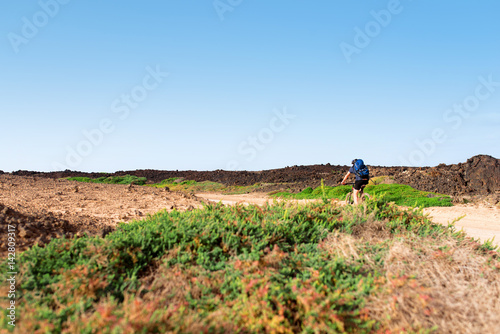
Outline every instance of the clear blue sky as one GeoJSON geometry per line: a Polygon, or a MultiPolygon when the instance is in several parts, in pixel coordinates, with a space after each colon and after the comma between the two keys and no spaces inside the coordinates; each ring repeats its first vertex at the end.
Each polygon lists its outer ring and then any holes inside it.
{"type": "Polygon", "coordinates": [[[110,171],[136,169],[200,170],[229,169],[257,170],[318,163],[347,164],[354,158],[363,158],[368,165],[432,165],[461,162],[478,153],[500,157],[500,2],[496,0],[472,1],[427,1],[235,0],[180,0],[124,1],[31,0],[27,1],[3,1],[0,5],[0,101],[1,123],[0,169],[6,171],[22,169],[46,171],[66,168],[85,171],[110,171]]]}

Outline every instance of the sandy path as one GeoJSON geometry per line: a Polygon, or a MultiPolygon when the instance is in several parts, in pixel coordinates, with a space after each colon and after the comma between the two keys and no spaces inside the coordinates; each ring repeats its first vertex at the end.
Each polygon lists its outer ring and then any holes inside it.
{"type": "MultiPolygon", "coordinates": [[[[436,207],[424,209],[424,212],[429,215],[432,221],[446,225],[452,222],[453,220],[465,215],[465,217],[456,222],[455,225],[458,229],[462,229],[470,236],[485,241],[494,237],[494,243],[500,246],[500,210],[496,208],[480,206],[462,205],[457,205],[453,207],[436,207]]],[[[237,195],[227,195],[212,193],[197,193],[196,196],[214,202],[221,202],[228,205],[241,204],[252,204],[263,205],[267,202],[272,204],[274,200],[264,193],[256,193],[237,195]]],[[[311,200],[300,200],[299,203],[311,202],[311,200]]]]}
{"type": "Polygon", "coordinates": [[[485,241],[494,237],[494,243],[500,246],[500,211],[498,208],[492,207],[464,205],[457,205],[452,207],[436,207],[424,209],[424,212],[429,215],[434,222],[447,225],[460,217],[466,216],[454,223],[458,229],[464,229],[468,235],[485,241]]]}

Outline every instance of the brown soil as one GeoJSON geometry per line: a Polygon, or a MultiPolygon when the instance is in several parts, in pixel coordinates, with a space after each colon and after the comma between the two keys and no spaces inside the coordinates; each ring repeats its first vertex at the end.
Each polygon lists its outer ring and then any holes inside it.
{"type": "MultiPolygon", "coordinates": [[[[318,187],[322,178],[327,186],[339,184],[349,167],[345,166],[325,164],[327,165],[294,166],[278,169],[259,171],[225,171],[221,170],[209,171],[173,171],[151,170],[120,171],[112,174],[92,173],[86,173],[66,170],[66,171],[46,173],[27,171],[19,171],[12,173],[16,175],[55,178],[74,176],[85,176],[93,178],[105,176],[122,176],[128,174],[146,178],[151,183],[158,183],[165,179],[174,177],[178,178],[182,177],[188,180],[217,182],[228,185],[281,184],[286,185],[269,185],[258,191],[269,191],[287,188],[293,191],[299,191],[307,187],[318,187]]],[[[391,167],[369,166],[371,177],[387,175],[393,178],[395,182],[409,185],[420,190],[437,192],[460,197],[466,196],[485,195],[493,196],[496,201],[500,201],[500,160],[486,155],[479,155],[469,159],[464,163],[448,165],[442,164],[435,167],[391,167]]]]}
{"type": "MultiPolygon", "coordinates": [[[[69,238],[86,233],[90,235],[104,235],[115,229],[117,223],[143,219],[146,215],[155,213],[163,209],[170,211],[175,208],[179,210],[187,210],[201,206],[201,201],[195,196],[150,187],[83,183],[45,178],[16,176],[5,174],[0,176],[0,224],[3,236],[7,236],[7,225],[14,225],[16,229],[16,251],[22,251],[35,244],[43,245],[53,238],[65,236],[69,238]]],[[[3,237],[0,241],[0,252],[5,252],[7,239],[3,237]]]]}

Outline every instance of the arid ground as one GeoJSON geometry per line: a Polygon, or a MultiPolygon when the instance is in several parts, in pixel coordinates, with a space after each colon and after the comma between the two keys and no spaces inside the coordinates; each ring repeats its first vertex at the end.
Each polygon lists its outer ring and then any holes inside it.
{"type": "MultiPolygon", "coordinates": [[[[36,244],[42,245],[57,237],[71,237],[85,233],[93,235],[104,235],[115,229],[117,223],[143,219],[147,214],[153,214],[161,210],[189,210],[201,206],[203,201],[220,202],[231,205],[236,203],[261,205],[275,201],[265,193],[260,192],[238,195],[227,195],[216,193],[197,193],[196,195],[143,186],[136,186],[86,183],[33,176],[20,176],[5,174],[0,176],[0,218],[3,222],[2,229],[6,230],[6,223],[17,223],[18,228],[17,239],[17,248],[21,251],[36,244]]],[[[447,224],[454,221],[458,229],[463,228],[471,236],[483,241],[495,237],[494,242],[500,245],[500,210],[497,205],[482,204],[458,204],[452,207],[436,207],[424,209],[436,223],[447,224]]],[[[5,240],[1,240],[1,249],[6,250],[5,240]]]]}
{"type": "MultiPolygon", "coordinates": [[[[110,174],[67,171],[47,173],[24,171],[9,173],[0,172],[0,219],[4,222],[20,222],[17,237],[18,249],[22,250],[35,244],[45,244],[52,238],[86,233],[94,235],[104,235],[114,229],[117,223],[137,220],[161,210],[187,210],[201,206],[202,201],[221,201],[226,204],[243,203],[262,204],[273,201],[265,193],[277,190],[300,191],[307,187],[317,187],[323,178],[326,185],[337,185],[349,167],[327,165],[296,166],[258,172],[217,170],[208,172],[143,170],[118,172],[110,174]],[[122,176],[127,174],[147,178],[147,183],[156,183],[171,177],[181,177],[187,180],[219,182],[231,186],[260,184],[252,193],[241,195],[225,195],[214,193],[201,193],[196,195],[142,186],[99,184],[68,181],[60,178],[72,176],[100,177],[105,176],[122,176]]],[[[419,190],[432,191],[451,195],[457,204],[453,207],[439,208],[429,208],[425,210],[435,222],[446,224],[456,221],[456,226],[464,229],[469,235],[485,240],[495,236],[495,243],[500,243],[500,161],[490,156],[480,155],[470,158],[464,163],[431,167],[391,167],[369,166],[372,177],[386,177],[385,181],[407,184],[419,190]]],[[[5,241],[1,240],[3,250],[5,241]]],[[[5,223],[1,227],[7,229],[5,223]]]]}
{"type": "MultiPolygon", "coordinates": [[[[114,230],[118,222],[127,222],[143,218],[147,215],[155,213],[161,210],[187,210],[201,206],[200,200],[189,194],[171,192],[155,188],[139,186],[100,184],[86,183],[46,178],[16,176],[4,174],[0,176],[0,217],[2,229],[7,230],[6,223],[18,223],[18,232],[16,236],[17,250],[21,251],[35,244],[45,244],[53,238],[65,236],[70,237],[78,234],[87,233],[93,235],[102,235],[114,230]]],[[[6,240],[1,240],[1,249],[5,251],[6,240]]]]}

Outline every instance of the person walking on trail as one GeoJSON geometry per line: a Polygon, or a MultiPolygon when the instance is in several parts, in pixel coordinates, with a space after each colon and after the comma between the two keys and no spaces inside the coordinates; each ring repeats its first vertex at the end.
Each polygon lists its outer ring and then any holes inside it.
{"type": "Polygon", "coordinates": [[[342,181],[341,184],[345,185],[346,181],[351,174],[355,174],[355,180],[353,193],[354,199],[354,204],[358,206],[358,194],[362,187],[368,184],[369,180],[369,171],[362,159],[356,159],[352,161],[352,165],[342,181]]]}

